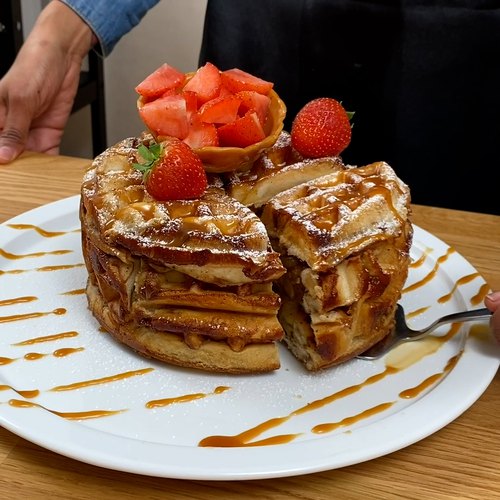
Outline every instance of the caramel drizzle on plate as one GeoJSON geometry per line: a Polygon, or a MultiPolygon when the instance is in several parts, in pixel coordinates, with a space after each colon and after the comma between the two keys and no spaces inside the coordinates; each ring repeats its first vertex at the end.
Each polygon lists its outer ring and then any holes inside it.
{"type": "Polygon", "coordinates": [[[40,359],[51,355],[57,358],[64,357],[74,353],[83,351],[86,348],[82,347],[77,347],[73,348],[64,348],[58,349],[49,354],[50,353],[42,353],[34,352],[26,353],[22,358],[18,358],[0,357],[0,365],[6,365],[11,363],[19,359],[24,359],[27,361],[32,361],[40,359]]]}
{"type": "Polygon", "coordinates": [[[37,232],[41,236],[47,238],[58,237],[70,233],[81,232],[80,228],[68,231],[49,231],[45,230],[38,226],[30,224],[8,224],[6,226],[16,230],[33,230],[37,232]]]}
{"type": "Polygon", "coordinates": [[[33,269],[17,269],[5,271],[0,269],[0,276],[8,274],[19,274],[29,272],[49,272],[53,271],[66,270],[85,266],[84,263],[75,263],[77,264],[57,265],[49,266],[45,266],[33,269]]]}
{"type": "Polygon", "coordinates": [[[64,249],[59,250],[39,252],[24,254],[16,254],[10,253],[0,248],[0,256],[1,256],[7,259],[14,260],[26,258],[40,257],[50,255],[61,255],[74,252],[71,250],[62,250],[64,249]]]}
{"type": "Polygon", "coordinates": [[[210,395],[220,394],[229,390],[230,390],[230,387],[224,386],[217,386],[212,393],[199,393],[187,394],[169,398],[154,400],[147,402],[145,406],[150,409],[153,408],[162,407],[178,403],[192,402],[191,401],[204,398],[210,395]]]}
{"type": "Polygon", "coordinates": [[[60,333],[32,338],[12,344],[10,345],[17,346],[31,345],[33,344],[53,341],[65,338],[70,338],[78,336],[80,334],[76,331],[68,331],[64,332],[60,332],[60,333]]]}
{"type": "Polygon", "coordinates": [[[63,391],[70,391],[80,389],[86,387],[114,382],[141,375],[151,372],[155,369],[153,368],[146,368],[144,369],[134,370],[115,374],[108,376],[95,379],[86,380],[70,384],[57,386],[53,387],[50,391],[60,392],[63,391]]]}
{"type": "MultiPolygon", "coordinates": [[[[284,416],[270,419],[235,435],[216,435],[203,438],[199,443],[199,447],[237,447],[260,446],[276,444],[282,444],[290,442],[303,433],[278,435],[255,441],[255,439],[267,431],[277,427],[294,417],[309,412],[317,410],[343,398],[351,395],[370,385],[374,384],[387,377],[398,373],[404,369],[386,365],[384,371],[369,377],[362,382],[342,389],[325,397],[311,402],[284,416]]],[[[318,424],[311,428],[311,433],[322,434],[333,431],[340,427],[351,425],[389,409],[397,402],[391,401],[380,404],[344,418],[340,421],[318,424]]],[[[447,364],[444,370],[429,377],[420,385],[401,392],[399,397],[404,398],[415,397],[428,387],[443,377],[459,361],[456,355],[447,364]]]]}
{"type": "Polygon", "coordinates": [[[5,306],[7,306],[17,304],[30,302],[38,300],[38,297],[34,296],[23,296],[19,297],[13,298],[8,299],[0,300],[0,307],[5,306]]]}
{"type": "Polygon", "coordinates": [[[81,289],[77,289],[66,292],[61,293],[60,295],[70,296],[71,295],[82,295],[86,293],[86,292],[85,288],[79,288],[81,289]]]}
{"type": "Polygon", "coordinates": [[[114,410],[93,410],[89,411],[67,412],[56,411],[45,407],[37,403],[15,399],[10,399],[8,402],[9,405],[18,408],[41,408],[57,416],[70,420],[81,420],[99,418],[115,415],[127,411],[126,409],[114,410]]]}
{"type": "Polygon", "coordinates": [[[46,312],[35,312],[5,316],[0,317],[0,323],[19,321],[47,316],[52,314],[57,315],[64,315],[68,311],[64,308],[57,308],[53,310],[46,312]]]}
{"type": "Polygon", "coordinates": [[[449,247],[446,253],[437,258],[434,266],[432,270],[422,279],[403,289],[402,293],[407,293],[415,290],[425,285],[431,281],[435,277],[440,266],[443,263],[448,259],[450,255],[456,252],[456,250],[450,247],[449,247]]]}

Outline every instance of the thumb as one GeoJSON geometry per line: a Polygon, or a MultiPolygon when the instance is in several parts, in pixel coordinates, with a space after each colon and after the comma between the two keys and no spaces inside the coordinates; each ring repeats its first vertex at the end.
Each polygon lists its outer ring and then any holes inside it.
{"type": "Polygon", "coordinates": [[[491,292],[486,296],[484,301],[486,306],[490,311],[494,312],[498,309],[500,309],[500,291],[495,291],[491,292]]]}
{"type": "Polygon", "coordinates": [[[19,156],[24,149],[24,145],[20,133],[15,129],[5,129],[0,135],[0,164],[8,163],[12,161],[19,156]]]}
{"type": "Polygon", "coordinates": [[[19,156],[25,150],[31,119],[30,112],[22,106],[9,106],[5,118],[4,126],[0,133],[0,164],[9,163],[19,156]]]}
{"type": "Polygon", "coordinates": [[[500,291],[495,291],[490,293],[486,296],[484,301],[486,306],[493,314],[490,320],[490,326],[493,334],[499,343],[500,341],[500,291]]]}

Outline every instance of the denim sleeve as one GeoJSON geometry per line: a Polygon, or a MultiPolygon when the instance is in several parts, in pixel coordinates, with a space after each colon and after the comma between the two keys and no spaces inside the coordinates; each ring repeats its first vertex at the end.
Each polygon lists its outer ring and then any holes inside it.
{"type": "Polygon", "coordinates": [[[60,0],[66,5],[79,15],[91,28],[94,32],[100,43],[100,50],[103,56],[109,55],[118,41],[134,27],[138,24],[147,12],[159,2],[159,0],[117,0],[113,1],[107,0],[60,0]]]}

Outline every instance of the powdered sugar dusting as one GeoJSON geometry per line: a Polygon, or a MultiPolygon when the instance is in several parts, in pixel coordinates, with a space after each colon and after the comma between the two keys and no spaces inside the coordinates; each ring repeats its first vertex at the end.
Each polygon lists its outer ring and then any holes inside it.
{"type": "Polygon", "coordinates": [[[288,190],[272,198],[268,205],[264,210],[264,217],[272,234],[279,236],[281,244],[285,245],[291,255],[295,255],[316,270],[333,266],[352,253],[358,252],[376,241],[400,234],[408,217],[410,198],[409,189],[397,176],[389,165],[381,162],[362,167],[352,167],[346,170],[326,175],[288,190]]]}
{"type": "Polygon", "coordinates": [[[281,266],[278,255],[272,250],[265,227],[258,217],[248,208],[224,193],[219,177],[211,177],[208,188],[203,196],[195,200],[176,200],[160,202],[152,198],[146,190],[142,180],[142,174],[132,167],[132,163],[137,161],[137,138],[128,138],[110,148],[96,158],[85,174],[82,189],[82,198],[85,206],[93,215],[97,229],[110,247],[123,246],[136,255],[143,255],[166,265],[183,263],[187,265],[206,265],[210,263],[229,267],[250,265],[265,268],[271,266],[277,269],[281,266]]]}

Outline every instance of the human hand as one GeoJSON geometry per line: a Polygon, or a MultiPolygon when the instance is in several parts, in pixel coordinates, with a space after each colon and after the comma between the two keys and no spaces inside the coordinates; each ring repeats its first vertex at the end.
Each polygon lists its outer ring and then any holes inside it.
{"type": "Polygon", "coordinates": [[[496,339],[500,342],[500,291],[492,292],[486,296],[484,301],[486,306],[493,314],[490,320],[490,326],[494,335],[496,339]]]}
{"type": "Polygon", "coordinates": [[[57,155],[66,123],[69,117],[78,87],[82,60],[92,45],[92,31],[71,9],[59,2],[50,2],[40,15],[32,31],[21,48],[13,65],[0,81],[0,163],[9,163],[26,149],[57,155]]]}

